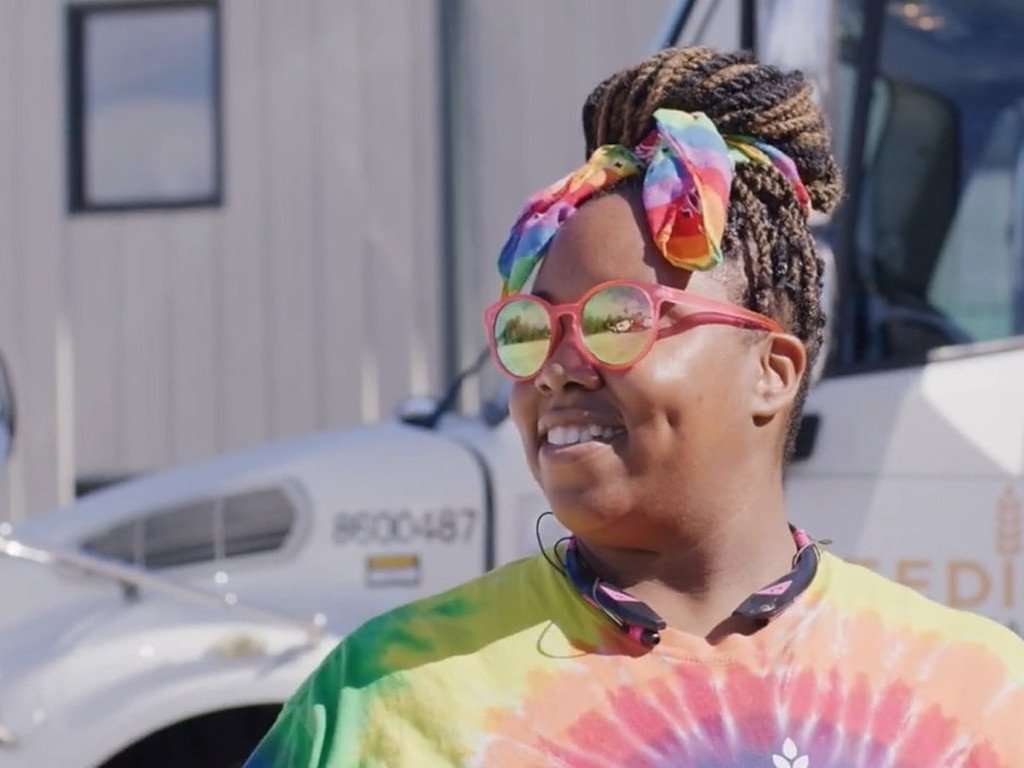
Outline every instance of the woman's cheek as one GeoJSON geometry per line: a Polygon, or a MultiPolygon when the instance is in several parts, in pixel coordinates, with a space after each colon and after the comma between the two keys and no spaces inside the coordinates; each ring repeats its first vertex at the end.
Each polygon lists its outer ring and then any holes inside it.
{"type": "Polygon", "coordinates": [[[537,393],[532,383],[516,382],[512,388],[509,399],[509,413],[520,435],[522,446],[527,463],[534,477],[538,475],[536,434],[538,414],[537,393]]]}
{"type": "Polygon", "coordinates": [[[537,406],[534,399],[532,383],[515,382],[511,389],[509,400],[509,412],[518,429],[525,435],[526,429],[529,425],[530,413],[534,414],[533,422],[535,427],[537,406]]]}

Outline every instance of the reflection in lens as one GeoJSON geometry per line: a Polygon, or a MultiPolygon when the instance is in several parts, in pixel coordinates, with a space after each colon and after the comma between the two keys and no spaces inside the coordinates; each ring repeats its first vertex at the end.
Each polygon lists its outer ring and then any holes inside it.
{"type": "Polygon", "coordinates": [[[637,361],[653,333],[653,307],[646,293],[637,287],[626,285],[614,285],[600,291],[587,300],[582,312],[582,335],[588,348],[600,361],[614,365],[622,365],[637,361]]]}
{"type": "Polygon", "coordinates": [[[507,371],[513,375],[523,377],[533,375],[539,371],[547,355],[551,339],[551,328],[547,312],[536,300],[522,299],[510,302],[501,309],[495,318],[494,335],[498,358],[507,371]]]}

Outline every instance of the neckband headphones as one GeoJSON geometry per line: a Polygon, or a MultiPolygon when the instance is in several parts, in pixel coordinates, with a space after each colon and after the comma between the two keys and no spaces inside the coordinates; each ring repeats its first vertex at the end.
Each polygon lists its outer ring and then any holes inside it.
{"type": "MultiPolygon", "coordinates": [[[[564,575],[583,599],[601,612],[615,625],[632,639],[649,649],[657,646],[667,625],[663,618],[647,604],[599,577],[586,560],[575,536],[564,537],[554,544],[554,552],[561,562],[561,567],[549,558],[540,539],[540,522],[548,512],[537,519],[537,539],[546,560],[557,570],[564,575]],[[557,549],[562,542],[567,542],[562,555],[557,549]]],[[[748,597],[733,611],[733,615],[766,623],[786,609],[806,588],[814,578],[820,558],[817,542],[802,530],[790,525],[790,529],[797,548],[790,571],[748,597]]]]}
{"type": "Polygon", "coordinates": [[[575,537],[570,537],[564,554],[565,574],[584,600],[602,612],[625,633],[649,649],[660,643],[660,632],[666,628],[666,622],[651,608],[645,603],[600,579],[584,560],[575,537]]]}

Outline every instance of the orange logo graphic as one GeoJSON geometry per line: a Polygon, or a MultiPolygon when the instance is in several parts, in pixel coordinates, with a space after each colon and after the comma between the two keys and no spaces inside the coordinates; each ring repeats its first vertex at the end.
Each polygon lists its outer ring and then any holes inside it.
{"type": "MultiPolygon", "coordinates": [[[[999,498],[996,508],[996,551],[1003,558],[1004,606],[1010,609],[1014,604],[1015,559],[1024,549],[1024,515],[1022,515],[1022,504],[1013,486],[1008,484],[999,498]]],[[[1011,627],[1019,633],[1022,630],[1011,622],[1011,627]]]]}
{"type": "MultiPolygon", "coordinates": [[[[995,502],[994,553],[990,559],[934,559],[927,557],[903,557],[885,564],[877,558],[849,558],[855,562],[883,573],[887,570],[896,581],[922,592],[933,596],[954,608],[981,611],[991,599],[996,600],[1000,607],[1011,613],[1024,602],[1024,516],[1024,504],[1013,484],[1007,483],[995,502]]],[[[1024,629],[1016,621],[1008,621],[1010,628],[1024,636],[1024,629]]]]}

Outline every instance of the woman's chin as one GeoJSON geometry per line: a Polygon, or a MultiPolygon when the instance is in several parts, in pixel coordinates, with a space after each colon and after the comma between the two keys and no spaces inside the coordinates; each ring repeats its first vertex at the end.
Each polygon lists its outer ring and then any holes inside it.
{"type": "Polygon", "coordinates": [[[565,484],[553,486],[545,484],[544,491],[552,512],[559,522],[576,535],[585,536],[591,533],[614,526],[616,522],[626,517],[631,506],[623,485],[605,481],[587,484],[569,485],[565,484]]]}

